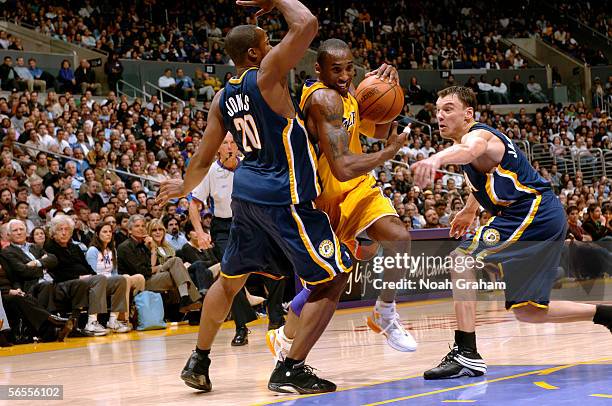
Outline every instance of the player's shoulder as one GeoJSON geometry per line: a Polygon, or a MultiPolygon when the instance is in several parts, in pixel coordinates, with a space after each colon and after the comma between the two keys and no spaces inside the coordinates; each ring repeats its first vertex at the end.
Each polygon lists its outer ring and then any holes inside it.
{"type": "Polygon", "coordinates": [[[316,106],[328,108],[343,108],[343,103],[342,98],[339,92],[333,89],[325,87],[321,87],[315,92],[310,96],[310,106],[316,106]]]}

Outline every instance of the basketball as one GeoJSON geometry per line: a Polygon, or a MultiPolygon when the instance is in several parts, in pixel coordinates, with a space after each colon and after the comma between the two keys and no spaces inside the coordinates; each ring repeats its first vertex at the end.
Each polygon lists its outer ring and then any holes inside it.
{"type": "Polygon", "coordinates": [[[401,86],[391,83],[385,82],[374,76],[370,76],[362,81],[356,90],[355,96],[359,106],[360,119],[378,124],[382,124],[390,122],[396,118],[401,112],[404,104],[404,95],[401,86]]]}

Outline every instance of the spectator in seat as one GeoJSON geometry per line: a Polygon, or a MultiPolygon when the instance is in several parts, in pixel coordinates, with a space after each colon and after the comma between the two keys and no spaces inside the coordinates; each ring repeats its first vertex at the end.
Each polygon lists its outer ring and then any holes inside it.
{"type": "Polygon", "coordinates": [[[128,229],[131,236],[118,247],[118,273],[131,275],[140,274],[146,278],[145,286],[146,290],[159,291],[177,289],[180,296],[180,311],[184,313],[201,308],[200,295],[195,285],[191,279],[180,258],[167,256],[167,251],[163,247],[163,240],[165,231],[161,222],[154,223],[156,227],[149,226],[152,233],[154,228],[157,239],[162,246],[163,254],[158,249],[158,245],[154,242],[154,238],[146,233],[145,220],[142,215],[132,215],[128,222],[128,229]],[[158,264],[160,259],[165,262],[158,264]]]}
{"type": "Polygon", "coordinates": [[[18,81],[19,77],[12,65],[12,58],[9,56],[5,56],[3,63],[0,67],[0,75],[1,89],[6,91],[10,91],[18,88],[17,79],[18,81]]]}
{"type": "Polygon", "coordinates": [[[441,226],[439,223],[439,218],[437,213],[435,209],[431,208],[425,212],[425,217],[426,223],[424,227],[424,228],[428,229],[433,228],[440,228],[441,226]]]}
{"type": "Polygon", "coordinates": [[[28,61],[30,75],[31,74],[35,80],[40,80],[45,82],[46,89],[50,89],[55,88],[55,79],[52,74],[41,69],[37,67],[37,62],[35,58],[30,58],[28,61]]]}
{"type": "Polygon", "coordinates": [[[220,263],[212,248],[204,249],[200,248],[200,244],[197,233],[189,221],[185,227],[189,239],[176,254],[182,260],[187,268],[192,279],[197,285],[201,294],[205,295],[207,291],[220,273],[220,263]]]}
{"type": "Polygon", "coordinates": [[[582,226],[585,231],[590,235],[593,241],[599,241],[603,239],[607,240],[612,239],[612,233],[606,227],[606,218],[602,214],[601,207],[594,203],[593,203],[588,206],[587,213],[587,219],[583,222],[582,226]]]}
{"type": "Polygon", "coordinates": [[[41,209],[51,206],[51,201],[47,198],[42,195],[43,189],[43,180],[40,176],[33,175],[29,179],[31,189],[31,193],[28,199],[28,203],[30,207],[30,213],[29,217],[32,222],[36,225],[42,225],[42,220],[38,214],[41,209]]]}
{"type": "Polygon", "coordinates": [[[58,262],[57,267],[52,270],[51,274],[56,282],[79,281],[85,281],[89,288],[89,311],[88,321],[84,331],[87,333],[99,336],[108,334],[108,330],[98,322],[98,314],[107,313],[107,297],[111,296],[111,310],[107,328],[114,331],[120,331],[124,326],[118,322],[118,313],[128,311],[127,299],[127,280],[123,278],[107,278],[102,275],[97,275],[87,262],[83,251],[75,244],[71,240],[75,222],[68,216],[59,214],[50,221],[50,238],[45,247],[48,253],[56,255],[58,262]]]}
{"type": "Polygon", "coordinates": [[[510,84],[509,89],[509,97],[511,103],[525,103],[527,100],[527,95],[525,86],[520,80],[520,75],[516,74],[513,80],[510,84]]]}
{"type": "Polygon", "coordinates": [[[118,83],[119,85],[118,89],[121,90],[123,89],[123,84],[119,83],[122,79],[122,75],[124,70],[123,66],[119,60],[119,53],[111,53],[109,58],[105,65],[104,70],[107,75],[108,84],[111,91],[116,91],[118,83]]]}
{"type": "MultiPolygon", "coordinates": [[[[114,242],[113,233],[113,224],[106,222],[98,224],[96,228],[94,237],[86,255],[87,262],[98,275],[103,275],[108,278],[125,278],[127,281],[127,300],[129,304],[131,296],[145,290],[145,281],[144,276],[140,274],[130,275],[118,275],[117,266],[117,255],[114,242]]],[[[118,320],[117,332],[127,332],[131,329],[123,322],[118,320]]]]}
{"type": "Polygon", "coordinates": [[[192,97],[196,97],[196,91],[193,80],[189,76],[185,75],[183,69],[179,68],[176,71],[176,95],[183,100],[187,100],[192,97]]]}
{"type": "Polygon", "coordinates": [[[179,222],[175,217],[168,217],[165,219],[165,223],[167,230],[167,234],[166,232],[165,238],[168,244],[177,252],[188,242],[185,234],[180,231],[179,222]]]}
{"type": "Polygon", "coordinates": [[[542,92],[542,88],[540,84],[535,81],[535,75],[529,75],[529,81],[526,87],[529,93],[529,97],[532,102],[541,103],[546,103],[547,99],[546,95],[542,92]]]}
{"type": "Polygon", "coordinates": [[[506,84],[502,82],[500,78],[495,78],[492,84],[493,100],[494,100],[493,104],[509,104],[508,91],[506,84]]]}
{"type": "Polygon", "coordinates": [[[579,241],[592,241],[591,237],[582,227],[579,223],[579,209],[575,206],[569,206],[566,211],[568,218],[568,238],[574,237],[573,238],[579,241]]]}
{"type": "Polygon", "coordinates": [[[176,94],[177,86],[176,80],[172,75],[172,70],[168,68],[164,70],[164,74],[158,79],[158,87],[172,94],[176,94]]]}
{"type": "Polygon", "coordinates": [[[29,203],[22,201],[16,203],[15,210],[15,215],[16,219],[21,220],[26,226],[26,231],[28,235],[33,231],[35,227],[32,221],[28,218],[29,212],[29,203]]]}
{"type": "Polygon", "coordinates": [[[61,67],[58,74],[57,81],[60,87],[59,91],[69,92],[75,94],[77,87],[77,83],[75,77],[75,73],[71,67],[70,61],[66,59],[62,61],[61,67]]]}
{"type": "Polygon", "coordinates": [[[94,94],[98,95],[101,88],[101,84],[96,82],[95,74],[89,63],[86,59],[82,59],[79,66],[74,73],[77,89],[80,89],[81,94],[85,94],[89,89],[94,94]]]}
{"type": "Polygon", "coordinates": [[[47,239],[47,236],[44,228],[42,227],[35,227],[30,234],[30,242],[34,245],[38,246],[39,248],[43,249],[47,239]]]}

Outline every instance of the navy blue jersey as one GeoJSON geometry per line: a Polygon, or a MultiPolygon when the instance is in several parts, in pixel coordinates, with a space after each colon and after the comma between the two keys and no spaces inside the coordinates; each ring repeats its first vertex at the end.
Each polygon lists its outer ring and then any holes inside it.
{"type": "Polygon", "coordinates": [[[474,196],[481,206],[492,214],[496,214],[508,207],[526,198],[532,199],[551,188],[550,183],[539,175],[537,171],[533,168],[526,157],[507,136],[499,131],[484,124],[477,123],[471,127],[469,131],[480,129],[489,131],[501,140],[505,146],[505,152],[499,165],[491,173],[483,173],[478,171],[470,164],[462,166],[466,180],[474,196]]]}
{"type": "Polygon", "coordinates": [[[232,135],[237,145],[244,155],[243,161],[235,172],[232,197],[263,205],[290,205],[314,200],[321,191],[317,179],[317,158],[313,146],[310,142],[303,122],[297,116],[291,119],[279,115],[272,110],[265,101],[257,85],[258,68],[250,68],[238,78],[233,78],[229,80],[220,99],[220,106],[225,127],[232,135]]]}

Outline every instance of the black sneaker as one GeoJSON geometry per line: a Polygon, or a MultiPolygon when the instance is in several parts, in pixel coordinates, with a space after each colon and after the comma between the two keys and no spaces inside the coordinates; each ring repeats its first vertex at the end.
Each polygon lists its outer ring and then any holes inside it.
{"type": "Polygon", "coordinates": [[[460,349],[455,345],[447,355],[442,360],[440,364],[436,367],[424,372],[424,379],[428,380],[445,379],[458,378],[463,376],[472,377],[476,377],[484,375],[487,371],[487,367],[483,359],[478,353],[460,349]]]}
{"type": "Polygon", "coordinates": [[[209,373],[210,359],[199,354],[195,351],[193,351],[181,373],[181,378],[185,383],[188,386],[204,392],[211,392],[212,386],[209,377],[209,373]]]}
{"type": "Polygon", "coordinates": [[[279,361],[270,378],[268,385],[269,390],[282,393],[309,394],[332,392],[336,391],[336,385],[330,381],[319,378],[314,373],[313,369],[302,362],[296,365],[292,368],[287,368],[283,362],[279,361]]]}

